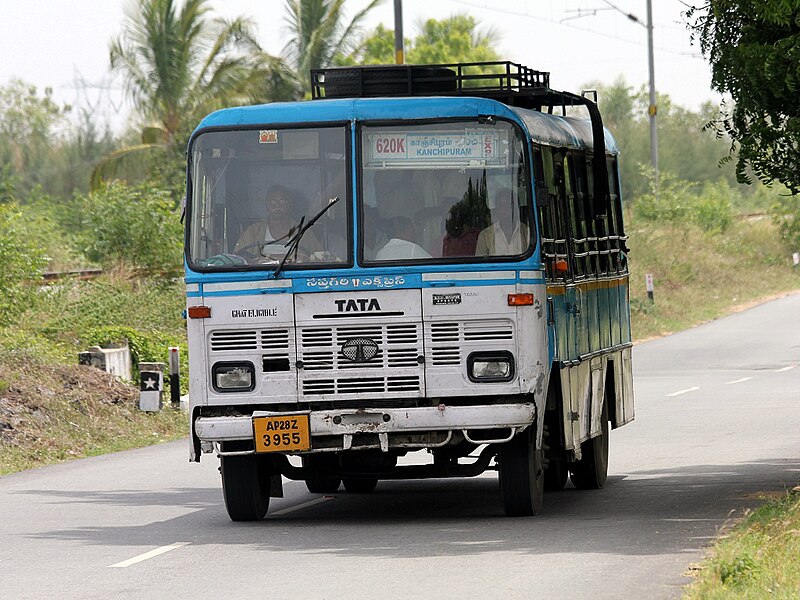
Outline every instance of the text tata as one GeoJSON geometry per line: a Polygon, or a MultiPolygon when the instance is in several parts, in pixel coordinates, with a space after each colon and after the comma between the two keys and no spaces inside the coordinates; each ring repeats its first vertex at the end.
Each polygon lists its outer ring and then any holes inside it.
{"type": "Polygon", "coordinates": [[[335,300],[338,312],[355,312],[376,311],[380,311],[381,308],[376,298],[369,299],[363,298],[357,298],[359,299],[339,300],[335,300]]]}

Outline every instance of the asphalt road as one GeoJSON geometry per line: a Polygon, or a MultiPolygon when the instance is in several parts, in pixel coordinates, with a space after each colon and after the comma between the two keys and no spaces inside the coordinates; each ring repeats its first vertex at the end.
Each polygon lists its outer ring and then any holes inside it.
{"type": "Polygon", "coordinates": [[[201,465],[188,464],[185,442],[81,460],[0,478],[0,597],[5,598],[353,598],[679,598],[690,564],[697,561],[720,528],[757,503],[761,493],[781,493],[800,482],[800,295],[793,295],[674,336],[637,345],[634,351],[637,417],[634,423],[611,433],[610,477],[603,491],[580,491],[570,488],[545,495],[545,514],[537,518],[503,518],[495,474],[464,480],[382,482],[370,497],[340,493],[331,498],[307,493],[303,482],[287,482],[283,499],[275,500],[265,523],[231,523],[224,512],[215,458],[206,456],[201,465]]]}

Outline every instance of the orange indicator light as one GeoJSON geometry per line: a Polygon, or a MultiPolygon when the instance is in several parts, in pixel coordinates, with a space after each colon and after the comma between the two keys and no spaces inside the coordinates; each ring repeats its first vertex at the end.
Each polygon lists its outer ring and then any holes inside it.
{"type": "Polygon", "coordinates": [[[508,306],[530,306],[534,304],[534,297],[532,293],[518,293],[514,294],[508,294],[508,306]]]}
{"type": "Polygon", "coordinates": [[[189,318],[198,319],[207,318],[211,317],[211,308],[207,306],[190,306],[187,311],[189,318]]]}

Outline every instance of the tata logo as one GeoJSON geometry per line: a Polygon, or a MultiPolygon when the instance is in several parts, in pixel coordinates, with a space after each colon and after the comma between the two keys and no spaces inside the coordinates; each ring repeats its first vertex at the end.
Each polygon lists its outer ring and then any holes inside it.
{"type": "Polygon", "coordinates": [[[380,311],[381,309],[377,299],[373,298],[369,299],[365,298],[357,298],[359,299],[339,300],[335,300],[338,312],[359,312],[380,311]]]}
{"type": "Polygon", "coordinates": [[[341,347],[342,355],[347,359],[353,362],[360,363],[368,362],[378,354],[378,345],[373,339],[360,337],[361,338],[352,338],[344,342],[341,347]]]}

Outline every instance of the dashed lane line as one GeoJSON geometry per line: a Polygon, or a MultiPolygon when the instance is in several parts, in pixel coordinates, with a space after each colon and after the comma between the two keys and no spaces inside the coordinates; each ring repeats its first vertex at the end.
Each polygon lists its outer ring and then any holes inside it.
{"type": "Polygon", "coordinates": [[[739,379],[727,382],[726,381],[726,385],[736,384],[745,382],[754,378],[750,377],[744,377],[739,379]]]}
{"type": "Polygon", "coordinates": [[[179,542],[160,547],[150,551],[120,562],[110,565],[111,568],[124,568],[149,559],[190,544],[190,542],[179,542]]]}
{"type": "Polygon", "coordinates": [[[271,513],[271,516],[278,516],[290,513],[295,511],[300,510],[328,501],[333,500],[335,496],[323,496],[307,502],[287,508],[271,513]]]}
{"type": "Polygon", "coordinates": [[[691,392],[699,390],[700,388],[696,386],[693,387],[681,390],[668,394],[667,393],[667,397],[674,397],[682,395],[691,392]]]}

